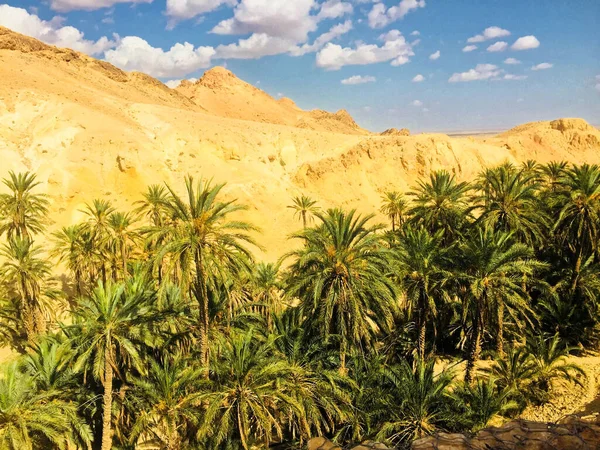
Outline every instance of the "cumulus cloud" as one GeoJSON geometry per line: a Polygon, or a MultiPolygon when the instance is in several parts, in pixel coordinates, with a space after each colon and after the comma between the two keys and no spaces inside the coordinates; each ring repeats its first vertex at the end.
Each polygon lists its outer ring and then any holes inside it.
{"type": "Polygon", "coordinates": [[[225,45],[221,45],[216,48],[216,57],[226,59],[258,59],[265,56],[270,56],[288,52],[295,46],[294,41],[278,37],[273,37],[263,33],[254,33],[249,38],[240,40],[236,43],[225,45]]]}
{"type": "Polygon", "coordinates": [[[293,56],[300,56],[317,51],[324,47],[324,45],[349,32],[352,28],[352,20],[348,20],[343,23],[338,24],[334,26],[328,31],[318,36],[312,44],[304,44],[301,46],[297,46],[291,49],[289,53],[293,56]]]}
{"type": "Polygon", "coordinates": [[[511,47],[511,49],[518,51],[539,48],[540,44],[539,40],[533,35],[521,37],[515,41],[511,47]]]}
{"type": "Polygon", "coordinates": [[[412,82],[423,82],[425,79],[425,77],[421,74],[417,74],[412,80],[412,82]]]}
{"type": "Polygon", "coordinates": [[[497,26],[492,26],[485,29],[482,34],[479,34],[469,38],[467,40],[468,43],[477,43],[502,37],[508,36],[511,34],[510,31],[501,28],[497,26]]]}
{"type": "Polygon", "coordinates": [[[420,34],[421,33],[417,30],[414,31],[410,33],[412,34],[409,35],[414,36],[419,36],[420,34]]]}
{"type": "Polygon", "coordinates": [[[439,59],[441,54],[439,50],[429,56],[430,61],[431,60],[435,60],[439,59]]]}
{"type": "Polygon", "coordinates": [[[521,61],[518,60],[514,58],[511,57],[504,60],[504,64],[511,65],[516,65],[521,64],[521,61]]]}
{"type": "Polygon", "coordinates": [[[508,47],[508,43],[503,41],[499,41],[487,47],[487,51],[490,52],[500,52],[505,51],[508,47]]]}
{"type": "Polygon", "coordinates": [[[378,28],[382,28],[398,20],[402,19],[405,15],[414,10],[425,7],[425,0],[401,0],[398,5],[387,8],[385,4],[377,2],[368,14],[368,22],[370,27],[375,29],[378,28]]]}
{"type": "Polygon", "coordinates": [[[544,70],[549,69],[553,67],[553,64],[545,62],[533,66],[532,68],[531,66],[531,70],[536,71],[540,70],[544,70]]]}
{"type": "Polygon", "coordinates": [[[525,75],[519,75],[509,74],[505,74],[503,78],[503,79],[508,80],[523,80],[527,79],[527,76],[525,75]]]}
{"type": "Polygon", "coordinates": [[[27,35],[42,41],[48,44],[60,47],[66,47],[92,55],[101,54],[106,50],[116,45],[116,42],[105,37],[102,37],[96,41],[88,40],[84,38],[84,33],[72,26],[63,26],[64,19],[60,17],[55,17],[49,21],[41,20],[36,14],[30,14],[26,9],[14,7],[5,4],[0,6],[0,25],[11,29],[19,33],[27,35]]]}
{"type": "Polygon", "coordinates": [[[152,3],[153,0],[50,0],[50,6],[53,10],[61,12],[68,12],[74,10],[86,10],[88,11],[111,7],[117,4],[124,3],[130,3],[134,4],[143,3],[152,3]]]}
{"type": "Polygon", "coordinates": [[[124,69],[140,71],[156,77],[182,77],[201,68],[209,67],[212,58],[215,54],[215,50],[211,47],[195,47],[191,44],[186,42],[184,44],[178,43],[174,45],[167,51],[153,47],[142,38],[134,36],[127,36],[120,41],[116,48],[105,52],[105,59],[111,63],[124,69]]]}
{"type": "Polygon", "coordinates": [[[377,81],[376,80],[376,78],[372,76],[362,76],[358,75],[356,76],[352,76],[346,79],[341,80],[341,84],[348,85],[353,85],[369,83],[377,81]]]}
{"type": "Polygon", "coordinates": [[[423,102],[419,100],[415,100],[411,102],[411,105],[416,107],[420,107],[423,106],[423,102]]]}
{"type": "Polygon", "coordinates": [[[461,50],[464,52],[471,52],[477,49],[478,47],[475,45],[467,45],[461,50]]]}
{"type": "Polygon", "coordinates": [[[168,28],[172,28],[178,21],[189,19],[215,10],[222,6],[227,6],[232,7],[237,4],[237,0],[167,0],[166,5],[166,14],[169,18],[169,24],[168,28]]]}
{"type": "Polygon", "coordinates": [[[470,71],[459,73],[455,73],[450,77],[448,81],[452,83],[457,82],[465,82],[481,80],[486,80],[500,75],[501,71],[496,65],[488,64],[479,64],[473,69],[468,70],[470,71]]]}
{"type": "MultiPolygon", "coordinates": [[[[174,89],[180,86],[181,82],[185,80],[179,79],[173,79],[165,82],[164,84],[169,87],[169,88],[174,89]]],[[[188,81],[192,83],[194,83],[199,79],[195,78],[190,78],[185,81],[188,81]]]]}
{"type": "Polygon", "coordinates": [[[234,10],[233,17],[220,22],[212,29],[211,33],[227,35],[259,33],[288,40],[292,40],[296,43],[305,43],[309,33],[316,31],[319,21],[329,18],[339,17],[352,11],[352,6],[347,2],[329,0],[320,5],[319,12],[315,15],[310,15],[316,4],[314,0],[270,0],[266,2],[262,0],[241,0],[234,10]]]}
{"type": "Polygon", "coordinates": [[[329,43],[321,50],[317,53],[316,60],[317,66],[330,70],[337,70],[344,66],[351,65],[364,65],[390,61],[392,66],[398,66],[407,63],[414,54],[411,44],[407,42],[398,29],[389,32],[380,36],[380,40],[384,42],[382,45],[358,43],[355,48],[345,47],[335,44],[329,43]]]}
{"type": "Polygon", "coordinates": [[[353,14],[353,7],[351,3],[345,2],[341,0],[326,0],[321,6],[319,13],[317,15],[317,20],[332,19],[338,18],[343,16],[347,14],[353,14]]]}

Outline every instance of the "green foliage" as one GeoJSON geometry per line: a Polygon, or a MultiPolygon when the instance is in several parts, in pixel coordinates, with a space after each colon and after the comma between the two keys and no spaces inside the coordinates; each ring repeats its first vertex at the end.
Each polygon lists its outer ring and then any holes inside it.
{"type": "Polygon", "coordinates": [[[548,402],[556,385],[583,385],[586,374],[568,358],[571,353],[599,348],[600,250],[600,169],[596,166],[527,162],[518,167],[508,164],[484,170],[475,180],[463,181],[443,170],[434,172],[405,195],[393,189],[383,195],[380,212],[390,221],[391,231],[375,223],[374,216],[340,209],[320,210],[312,198],[300,194],[289,207],[304,226],[278,264],[254,262],[255,227],[239,218],[245,207],[229,197],[223,185],[187,176],[182,186],[150,185],[131,211],[97,199],[85,206],[83,222],[46,230],[49,203],[34,175],[9,173],[0,196],[0,341],[21,353],[14,363],[5,363],[0,378],[0,448],[23,449],[101,448],[220,449],[265,448],[270,445],[302,446],[311,436],[324,435],[344,444],[374,438],[407,447],[413,439],[439,431],[472,432],[518,415],[528,405],[548,402]],[[467,361],[465,383],[436,363],[437,358],[467,361]],[[482,353],[494,355],[491,364],[476,363],[482,353]],[[61,275],[61,291],[54,276],[61,275]]]}

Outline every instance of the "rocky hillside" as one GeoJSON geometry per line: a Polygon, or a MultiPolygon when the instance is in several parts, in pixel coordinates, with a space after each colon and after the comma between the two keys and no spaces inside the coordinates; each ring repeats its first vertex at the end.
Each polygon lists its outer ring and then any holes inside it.
{"type": "Polygon", "coordinates": [[[288,99],[276,100],[222,68],[212,68],[197,82],[170,89],[157,80],[141,73],[126,73],[109,64],[67,49],[58,49],[0,27],[0,145],[4,174],[9,170],[35,170],[53,201],[53,220],[60,225],[75,221],[83,204],[96,197],[114,201],[117,205],[136,200],[147,184],[165,181],[181,187],[184,174],[210,177],[227,184],[226,194],[250,206],[246,216],[264,230],[258,240],[266,249],[264,256],[274,260],[288,246],[287,235],[299,227],[287,206],[291,196],[306,193],[318,198],[322,206],[340,205],[370,212],[378,209],[382,190],[406,188],[432,169],[445,168],[462,177],[470,177],[483,166],[508,161],[564,159],[579,162],[600,162],[600,132],[580,119],[562,119],[557,121],[527,124],[490,139],[454,138],[438,134],[407,135],[406,130],[379,135],[361,129],[347,112],[303,111],[288,99]]]}

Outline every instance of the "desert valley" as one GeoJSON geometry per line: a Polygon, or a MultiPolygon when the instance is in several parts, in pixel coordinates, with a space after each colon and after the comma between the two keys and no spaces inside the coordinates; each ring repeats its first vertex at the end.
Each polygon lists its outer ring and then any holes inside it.
{"type": "Polygon", "coordinates": [[[412,133],[401,124],[380,133],[362,128],[347,111],[303,110],[289,97],[276,98],[218,65],[194,81],[184,80],[173,88],[145,73],[124,71],[108,62],[0,27],[0,229],[0,342],[2,346],[0,384],[0,449],[157,449],[161,450],[295,448],[324,449],[355,448],[473,449],[486,448],[596,448],[600,434],[600,356],[600,130],[581,117],[526,123],[497,134],[463,135],[412,133]],[[543,446],[518,447],[522,435],[543,446]]]}

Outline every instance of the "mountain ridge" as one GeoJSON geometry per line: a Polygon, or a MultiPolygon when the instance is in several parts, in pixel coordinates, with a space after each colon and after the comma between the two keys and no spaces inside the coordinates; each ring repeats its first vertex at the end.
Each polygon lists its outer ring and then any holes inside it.
{"type": "Polygon", "coordinates": [[[222,68],[209,70],[199,81],[171,89],[147,74],[125,72],[109,64],[68,49],[59,49],[0,27],[0,141],[0,149],[5,161],[2,178],[10,171],[34,170],[53,203],[51,218],[56,226],[71,224],[80,218],[80,209],[94,198],[110,199],[118,208],[139,199],[148,184],[167,182],[181,190],[185,173],[212,178],[217,182],[228,182],[223,194],[249,206],[243,217],[261,227],[264,233],[256,239],[267,249],[260,256],[272,261],[291,245],[288,236],[299,227],[288,207],[291,197],[302,193],[316,198],[322,207],[340,206],[368,213],[379,210],[381,194],[388,189],[406,190],[431,170],[445,168],[462,180],[471,177],[485,166],[507,162],[519,163],[533,158],[542,163],[552,160],[596,163],[600,161],[600,132],[579,118],[525,124],[495,136],[481,138],[426,134],[407,135],[408,131],[391,131],[386,136],[361,129],[347,112],[303,111],[290,99],[275,99],[222,68]]]}

